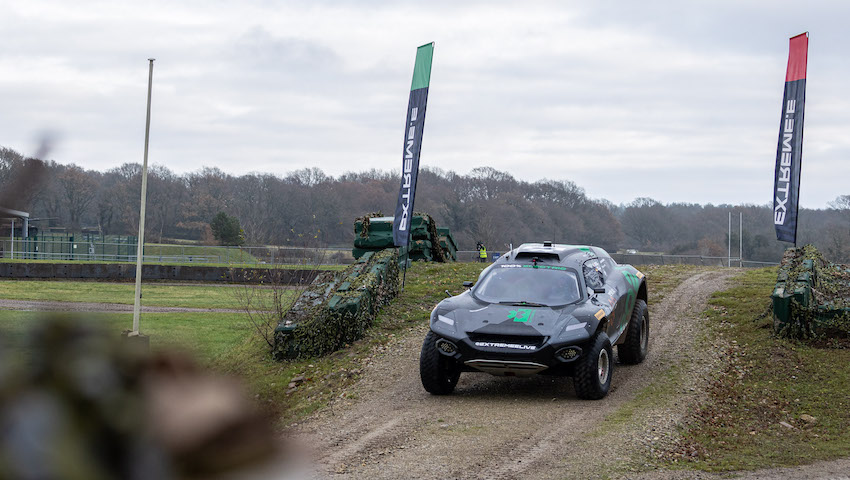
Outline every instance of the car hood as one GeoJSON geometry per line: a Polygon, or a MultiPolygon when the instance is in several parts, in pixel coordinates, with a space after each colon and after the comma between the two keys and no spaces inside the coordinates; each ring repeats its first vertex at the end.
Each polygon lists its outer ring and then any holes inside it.
{"type": "Polygon", "coordinates": [[[563,332],[566,326],[572,323],[578,323],[572,314],[576,307],[572,305],[557,307],[540,307],[517,304],[491,304],[480,302],[464,302],[441,314],[454,320],[457,330],[470,333],[497,335],[526,336],[545,336],[554,337],[563,332]]]}

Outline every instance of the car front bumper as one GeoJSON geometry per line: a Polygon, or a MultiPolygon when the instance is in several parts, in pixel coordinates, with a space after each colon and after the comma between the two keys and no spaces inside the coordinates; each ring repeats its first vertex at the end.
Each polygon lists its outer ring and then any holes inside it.
{"type": "Polygon", "coordinates": [[[486,341],[474,340],[467,336],[455,339],[434,331],[438,335],[437,348],[440,353],[455,359],[464,371],[479,371],[501,376],[528,376],[536,374],[559,375],[572,375],[574,367],[586,348],[587,338],[561,342],[553,342],[546,338],[539,346],[518,341],[515,337],[501,341],[496,335],[486,341]]]}

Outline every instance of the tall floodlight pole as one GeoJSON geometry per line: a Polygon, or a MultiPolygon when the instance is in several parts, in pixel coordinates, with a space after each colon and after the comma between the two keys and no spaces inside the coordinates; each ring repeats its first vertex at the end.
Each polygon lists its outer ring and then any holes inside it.
{"type": "Polygon", "coordinates": [[[742,212],[739,212],[739,267],[743,267],[743,231],[742,212]]]}
{"type": "Polygon", "coordinates": [[[731,267],[731,228],[732,223],[731,216],[731,212],[728,212],[728,244],[727,263],[727,267],[731,267]]]}
{"type": "Polygon", "coordinates": [[[137,255],[135,294],[132,335],[139,335],[140,304],[141,292],[142,266],[145,224],[146,192],[148,156],[151,104],[153,64],[155,59],[149,57],[149,75],[145,137],[144,154],[142,174],[141,199],[137,255]]]}

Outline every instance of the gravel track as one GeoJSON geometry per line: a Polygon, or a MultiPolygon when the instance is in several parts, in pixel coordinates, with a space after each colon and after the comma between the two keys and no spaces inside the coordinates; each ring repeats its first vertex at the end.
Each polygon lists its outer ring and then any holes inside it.
{"type": "Polygon", "coordinates": [[[736,269],[703,271],[683,281],[658,304],[650,304],[651,340],[650,351],[646,361],[636,366],[616,365],[610,394],[603,401],[583,401],[576,398],[569,378],[548,377],[506,378],[474,373],[463,373],[454,395],[442,397],[428,395],[419,384],[418,353],[427,327],[416,329],[402,338],[364,371],[364,379],[355,387],[356,401],[338,403],[331,409],[291,429],[289,433],[311,447],[319,476],[338,478],[470,478],[597,478],[611,462],[628,462],[634,453],[646,452],[645,432],[671,431],[686,412],[687,406],[701,389],[695,388],[710,368],[711,361],[692,351],[693,335],[699,327],[709,294],[724,288],[736,269]],[[595,430],[599,423],[630,400],[654,378],[667,372],[675,365],[685,365],[689,374],[681,399],[673,407],[643,415],[628,430],[611,435],[595,430]]]}

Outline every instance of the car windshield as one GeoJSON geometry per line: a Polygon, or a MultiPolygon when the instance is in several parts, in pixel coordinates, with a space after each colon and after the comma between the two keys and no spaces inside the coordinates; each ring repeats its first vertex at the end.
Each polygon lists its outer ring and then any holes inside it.
{"type": "Polygon", "coordinates": [[[580,299],[578,282],[575,272],[564,267],[539,265],[535,267],[531,265],[500,265],[493,268],[476,286],[473,292],[475,296],[481,300],[491,303],[520,303],[539,304],[547,306],[562,305],[575,302],[580,299]]]}

